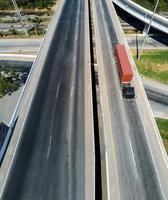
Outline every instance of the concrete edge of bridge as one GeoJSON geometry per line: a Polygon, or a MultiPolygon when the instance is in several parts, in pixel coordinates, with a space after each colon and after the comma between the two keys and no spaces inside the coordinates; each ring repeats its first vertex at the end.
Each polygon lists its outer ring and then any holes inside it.
{"type": "Polygon", "coordinates": [[[100,96],[100,107],[102,115],[102,133],[99,134],[100,140],[100,147],[101,161],[102,191],[102,199],[111,200],[111,199],[115,199],[119,200],[120,198],[120,193],[118,175],[117,161],[116,159],[115,146],[112,137],[112,130],[111,117],[109,107],[108,94],[107,89],[107,85],[105,76],[104,65],[102,56],[101,43],[99,32],[100,28],[98,24],[98,20],[96,8],[96,0],[92,0],[92,6],[94,23],[95,35],[95,42],[96,48],[97,62],[99,78],[100,96]]]}
{"type": "Polygon", "coordinates": [[[90,39],[89,18],[89,8],[88,1],[86,0],[85,3],[85,79],[84,77],[85,83],[84,82],[85,88],[85,155],[86,153],[85,164],[86,168],[85,169],[85,200],[89,200],[87,199],[94,200],[95,198],[95,157],[94,136],[94,127],[93,110],[93,106],[92,87],[91,66],[91,60],[90,43],[90,39]]]}

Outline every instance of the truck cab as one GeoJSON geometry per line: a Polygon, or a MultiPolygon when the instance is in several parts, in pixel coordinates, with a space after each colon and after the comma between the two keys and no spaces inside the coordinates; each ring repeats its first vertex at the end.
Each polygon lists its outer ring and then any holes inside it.
{"type": "Polygon", "coordinates": [[[123,86],[122,89],[122,94],[125,99],[134,99],[135,98],[135,94],[134,87],[128,86],[130,87],[126,86],[123,86]]]}

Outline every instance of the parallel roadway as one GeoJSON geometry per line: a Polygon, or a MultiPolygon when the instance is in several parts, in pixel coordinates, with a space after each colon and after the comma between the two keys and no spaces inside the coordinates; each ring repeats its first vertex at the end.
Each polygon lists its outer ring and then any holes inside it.
{"type": "Polygon", "coordinates": [[[145,200],[149,199],[154,200],[160,200],[165,198],[160,183],[151,151],[148,139],[145,125],[139,109],[138,101],[136,99],[132,101],[126,101],[122,98],[116,63],[114,52],[115,45],[122,42],[121,28],[119,28],[119,23],[117,23],[117,17],[113,7],[109,0],[93,0],[93,16],[95,23],[95,33],[96,43],[97,61],[100,78],[100,89],[102,110],[103,114],[104,130],[104,139],[103,136],[104,146],[102,146],[102,154],[106,158],[101,161],[106,163],[105,164],[107,172],[104,176],[104,182],[103,186],[106,185],[107,189],[103,187],[103,194],[106,199],[137,200],[145,200]]]}
{"type": "MultiPolygon", "coordinates": [[[[91,83],[89,78],[90,62],[90,53],[88,37],[89,37],[88,27],[86,23],[88,16],[87,3],[82,0],[65,0],[62,11],[51,42],[50,47],[48,52],[40,79],[23,127],[22,134],[6,184],[2,199],[7,200],[54,200],[52,199],[61,200],[65,199],[74,200],[94,199],[94,184],[92,172],[87,181],[88,170],[87,165],[94,172],[94,160],[89,163],[87,158],[88,154],[87,149],[89,145],[93,140],[92,116],[91,83]],[[87,88],[85,82],[85,76],[87,76],[87,88]],[[90,134],[88,140],[86,140],[86,134],[90,134]],[[90,122],[90,126],[88,126],[88,119],[90,122]],[[91,185],[87,184],[92,181],[91,185]]],[[[91,151],[89,155],[92,159],[93,148],[89,147],[91,151]]]]}

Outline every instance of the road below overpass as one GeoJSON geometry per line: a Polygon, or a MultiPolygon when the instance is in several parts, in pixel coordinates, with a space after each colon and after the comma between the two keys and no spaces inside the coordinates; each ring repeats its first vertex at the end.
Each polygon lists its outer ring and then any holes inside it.
{"type": "MultiPolygon", "coordinates": [[[[86,30],[85,21],[87,13],[86,3],[82,0],[65,0],[61,14],[57,25],[54,34],[38,85],[22,131],[22,134],[10,172],[8,177],[3,195],[1,199],[8,200],[60,200],[68,199],[69,200],[83,200],[87,195],[85,189],[87,187],[85,177],[86,166],[85,131],[85,126],[86,118],[85,111],[86,107],[85,96],[85,60],[87,55],[89,55],[90,49],[85,50],[87,47],[88,30],[86,30]]],[[[90,135],[89,142],[92,138],[92,135],[90,135]]],[[[88,87],[92,86],[88,82],[88,87]]],[[[94,197],[94,192],[91,193],[94,197]]]]}
{"type": "Polygon", "coordinates": [[[146,79],[142,79],[146,92],[147,95],[151,105],[154,115],[159,118],[168,119],[168,85],[157,82],[152,80],[146,79]]]}
{"type": "Polygon", "coordinates": [[[20,53],[29,52],[33,52],[37,53],[38,50],[43,39],[42,38],[34,39],[33,38],[29,39],[24,39],[18,38],[20,39],[1,39],[0,42],[0,53],[14,53],[18,52],[20,53]]]}
{"type": "Polygon", "coordinates": [[[155,167],[148,142],[145,128],[137,100],[131,101],[124,101],[121,94],[116,63],[113,48],[114,50],[116,44],[120,42],[119,36],[120,30],[117,25],[114,9],[108,0],[93,0],[93,14],[95,22],[95,34],[97,58],[97,62],[100,79],[100,95],[103,113],[103,119],[105,128],[103,133],[105,139],[104,149],[106,149],[105,157],[107,158],[106,165],[108,173],[104,182],[107,186],[107,191],[103,188],[104,196],[108,199],[137,200],[144,200],[149,199],[153,200],[164,199],[155,167]]]}
{"type": "Polygon", "coordinates": [[[168,121],[168,106],[164,105],[152,100],[149,101],[149,102],[152,109],[153,113],[155,117],[156,118],[167,119],[168,121]]]}
{"type": "MultiPolygon", "coordinates": [[[[30,53],[37,53],[37,52],[42,41],[42,39],[4,39],[0,40],[0,53],[30,53]]],[[[138,40],[138,45],[140,49],[143,43],[144,35],[136,34],[127,34],[124,36],[126,36],[128,43],[131,49],[133,49],[137,48],[137,47],[136,43],[138,40]],[[137,41],[136,41],[136,37],[137,37],[137,41]]],[[[168,49],[168,47],[165,45],[150,37],[148,37],[147,36],[146,41],[144,48],[147,49],[168,49]]]]}
{"type": "MultiPolygon", "coordinates": [[[[138,47],[139,51],[142,47],[142,46],[144,39],[145,35],[143,34],[125,34],[127,41],[129,45],[130,49],[137,49],[138,47]]],[[[163,44],[160,42],[149,36],[148,36],[145,41],[144,49],[155,50],[167,50],[168,48],[168,46],[164,44],[163,44]]],[[[160,40],[162,39],[161,37],[160,40]]],[[[158,39],[159,41],[159,38],[158,39]]]]}
{"type": "Polygon", "coordinates": [[[157,82],[152,80],[144,79],[143,78],[143,83],[148,97],[149,99],[164,105],[167,106],[168,106],[168,85],[157,82]]]}

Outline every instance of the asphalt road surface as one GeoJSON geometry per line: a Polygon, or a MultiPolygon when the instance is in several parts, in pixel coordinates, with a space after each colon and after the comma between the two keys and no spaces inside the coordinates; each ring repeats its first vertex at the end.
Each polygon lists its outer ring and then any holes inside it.
{"type": "Polygon", "coordinates": [[[16,155],[6,187],[2,199],[7,200],[57,200],[80,200],[84,199],[85,193],[84,194],[85,182],[84,174],[85,168],[85,157],[84,153],[85,147],[84,134],[85,130],[84,123],[84,48],[84,27],[85,5],[83,0],[66,0],[56,29],[54,35],[37,90],[36,94],[33,100],[32,105],[28,114],[28,119],[24,127],[20,143],[17,150],[16,155]]]}
{"type": "Polygon", "coordinates": [[[151,80],[146,79],[142,79],[147,95],[150,101],[151,106],[154,113],[155,117],[158,117],[168,119],[168,85],[164,84],[162,84],[158,82],[151,80]]]}
{"type": "MultiPolygon", "coordinates": [[[[131,49],[135,49],[138,48],[139,50],[143,47],[142,46],[144,39],[145,35],[135,34],[128,34],[124,35],[126,36],[129,46],[131,49]]],[[[148,36],[145,41],[144,49],[164,49],[162,50],[166,49],[164,50],[168,49],[168,46],[156,40],[151,37],[148,36]]]]}
{"type": "Polygon", "coordinates": [[[145,88],[145,90],[149,99],[164,105],[167,106],[168,106],[168,85],[157,82],[150,80],[143,79],[143,83],[145,88]]]}
{"type": "MultiPolygon", "coordinates": [[[[163,198],[152,159],[149,147],[147,142],[146,135],[145,131],[136,100],[132,101],[124,101],[122,97],[120,87],[113,49],[118,42],[117,31],[115,33],[116,25],[114,19],[111,18],[108,7],[107,0],[95,0],[96,10],[97,14],[97,18],[100,34],[101,49],[103,56],[103,66],[99,66],[99,62],[97,67],[104,67],[105,73],[110,114],[111,118],[111,123],[108,125],[112,127],[111,139],[114,145],[113,151],[115,152],[115,156],[111,157],[111,161],[112,159],[116,160],[117,171],[118,183],[118,198],[115,199],[128,200],[159,200],[163,199],[163,198]]],[[[116,189],[114,192],[111,186],[110,191],[111,195],[112,194],[111,198],[116,197],[116,189]]],[[[102,101],[106,97],[102,96],[102,101]]],[[[104,113],[105,116],[108,113],[104,113]]],[[[116,14],[112,12],[114,15],[116,14]]]]}
{"type": "Polygon", "coordinates": [[[7,53],[24,52],[36,52],[36,54],[38,49],[39,49],[42,39],[1,39],[0,42],[0,53],[7,53]]]}
{"type": "Polygon", "coordinates": [[[154,101],[150,100],[149,102],[150,102],[151,107],[154,114],[155,118],[168,119],[168,106],[164,105],[154,101]]]}
{"type": "MultiPolygon", "coordinates": [[[[37,52],[42,41],[42,39],[1,39],[0,42],[0,53],[14,53],[18,52],[22,53],[27,52],[32,52],[37,53],[37,52]]],[[[134,34],[127,34],[126,37],[129,45],[131,49],[136,49],[137,47],[137,42],[138,44],[138,45],[139,50],[142,46],[143,41],[144,37],[143,35],[137,35],[137,36],[134,34]],[[137,37],[137,41],[136,39],[137,37]]],[[[150,37],[147,37],[146,40],[145,44],[144,49],[168,49],[168,47],[165,45],[150,37]]]]}

